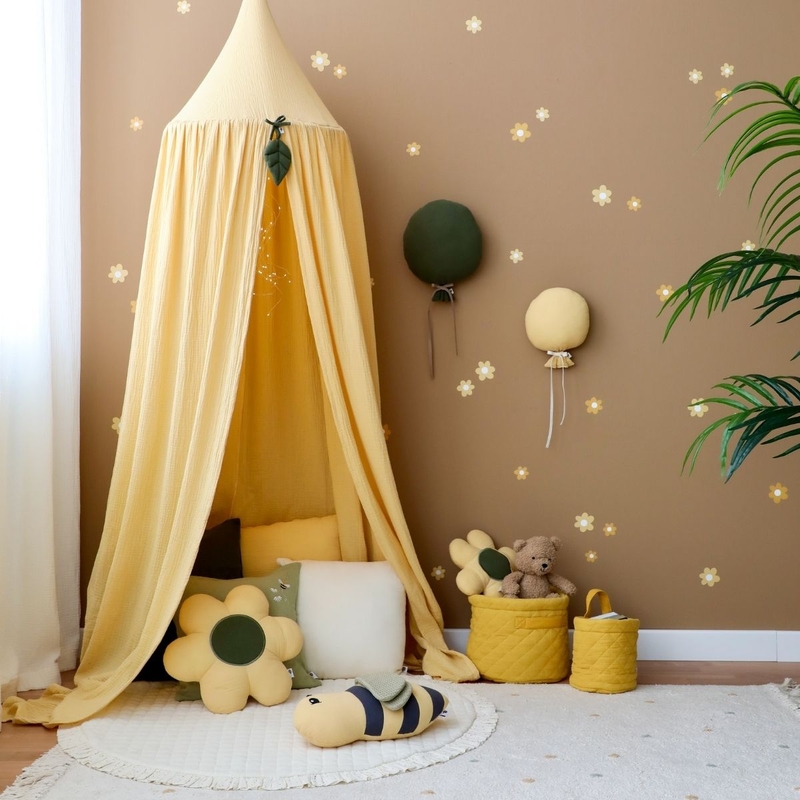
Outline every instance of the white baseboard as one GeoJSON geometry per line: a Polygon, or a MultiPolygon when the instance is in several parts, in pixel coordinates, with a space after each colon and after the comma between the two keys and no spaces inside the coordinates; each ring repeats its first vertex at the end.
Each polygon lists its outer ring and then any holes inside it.
{"type": "Polygon", "coordinates": [[[444,634],[445,642],[449,648],[458,652],[465,653],[469,633],[469,629],[459,628],[444,628],[444,634]]]}
{"type": "MultiPolygon", "coordinates": [[[[706,630],[662,630],[644,629],[639,631],[638,648],[638,659],[644,661],[679,661],[800,662],[800,631],[706,630]]],[[[470,629],[458,628],[446,628],[444,632],[446,641],[449,647],[460,652],[465,652],[470,629]]],[[[573,633],[571,629],[570,641],[573,633]]]]}
{"type": "Polygon", "coordinates": [[[776,660],[779,662],[796,662],[800,663],[800,631],[777,631],[777,656],[776,660]]]}

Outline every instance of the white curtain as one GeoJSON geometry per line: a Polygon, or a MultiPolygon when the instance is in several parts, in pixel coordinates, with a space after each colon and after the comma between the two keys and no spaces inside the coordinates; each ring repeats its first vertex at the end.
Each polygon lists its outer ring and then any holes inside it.
{"type": "Polygon", "coordinates": [[[0,684],[4,697],[17,690],[38,689],[59,680],[59,671],[75,668],[79,644],[79,479],[78,475],[80,298],[80,0],[17,0],[0,3],[0,684]]]}

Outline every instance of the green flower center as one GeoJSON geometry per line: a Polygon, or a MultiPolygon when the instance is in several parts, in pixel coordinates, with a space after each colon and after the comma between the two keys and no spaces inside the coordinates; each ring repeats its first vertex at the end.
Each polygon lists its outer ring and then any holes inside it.
{"type": "Polygon", "coordinates": [[[216,657],[225,663],[237,666],[245,666],[254,662],[263,654],[266,646],[266,637],[262,628],[254,618],[246,615],[237,614],[225,617],[216,624],[210,633],[210,645],[216,657]]]}

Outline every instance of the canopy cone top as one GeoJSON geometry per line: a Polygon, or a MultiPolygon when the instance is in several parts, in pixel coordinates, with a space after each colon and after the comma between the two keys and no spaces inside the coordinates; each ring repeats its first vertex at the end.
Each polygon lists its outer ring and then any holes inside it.
{"type": "Polygon", "coordinates": [[[275,119],[282,114],[292,122],[339,127],[336,122],[285,45],[275,24],[267,0],[243,0],[238,16],[230,35],[219,56],[194,94],[175,118],[173,122],[201,122],[225,120],[252,120],[275,119]]]}

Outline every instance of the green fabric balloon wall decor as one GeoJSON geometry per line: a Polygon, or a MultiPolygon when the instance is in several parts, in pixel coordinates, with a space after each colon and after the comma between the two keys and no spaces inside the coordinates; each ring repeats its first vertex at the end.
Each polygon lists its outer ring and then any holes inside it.
{"type": "Polygon", "coordinates": [[[476,271],[482,258],[482,233],[471,211],[465,206],[456,202],[442,199],[429,202],[412,215],[404,232],[403,241],[404,256],[412,273],[434,289],[428,308],[428,356],[430,375],[434,378],[433,337],[431,311],[433,302],[449,302],[452,309],[455,349],[457,355],[458,349],[455,315],[455,283],[466,279],[476,271]]]}

